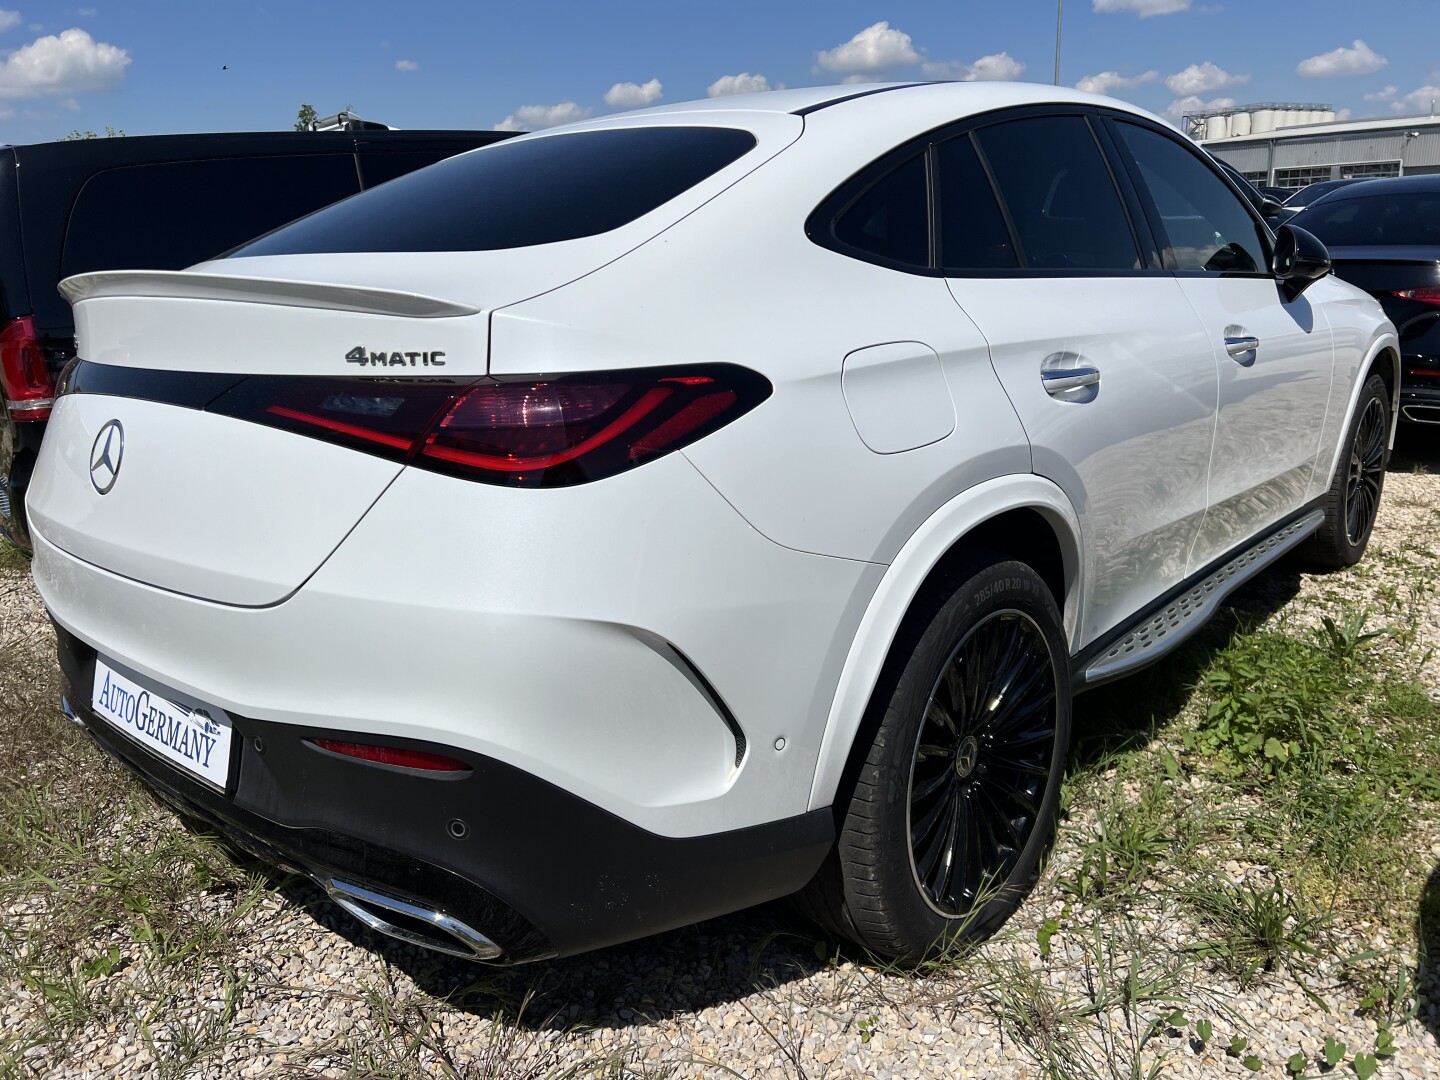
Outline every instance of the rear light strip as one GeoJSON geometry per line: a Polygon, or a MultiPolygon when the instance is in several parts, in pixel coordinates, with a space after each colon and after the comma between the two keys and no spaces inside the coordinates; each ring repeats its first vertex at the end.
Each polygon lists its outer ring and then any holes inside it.
{"type": "Polygon", "coordinates": [[[686,446],[745,414],[771,395],[771,383],[748,368],[723,364],[611,371],[561,376],[491,377],[472,380],[414,377],[221,376],[206,373],[152,372],[76,361],[62,378],[60,394],[93,393],[157,400],[259,423],[427,469],[486,483],[520,487],[570,486],[614,475],[686,446]]]}
{"type": "Polygon", "coordinates": [[[44,354],[32,317],[23,316],[10,321],[0,333],[0,386],[7,401],[7,409],[11,419],[19,421],[36,421],[48,418],[55,393],[46,365],[44,354]]]}
{"type": "Polygon", "coordinates": [[[1440,286],[1428,286],[1395,291],[1391,294],[1399,298],[1436,306],[1440,306],[1440,286]]]}

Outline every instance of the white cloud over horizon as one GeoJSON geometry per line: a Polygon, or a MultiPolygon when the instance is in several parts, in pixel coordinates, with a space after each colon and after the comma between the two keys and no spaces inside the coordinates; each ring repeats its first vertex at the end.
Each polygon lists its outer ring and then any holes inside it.
{"type": "Polygon", "coordinates": [[[132,62],[127,51],[110,44],[97,42],[83,29],[71,28],[58,35],[44,36],[12,52],[0,64],[0,98],[30,98],[49,94],[72,95],[79,92],[117,89],[123,82],[125,68],[132,62]]]}
{"type": "Polygon", "coordinates": [[[612,107],[627,108],[635,108],[650,104],[659,99],[663,93],[663,86],[658,78],[653,78],[643,84],[632,82],[615,83],[604,95],[604,102],[612,107]]]}
{"type": "Polygon", "coordinates": [[[494,130],[505,131],[522,131],[537,130],[574,122],[588,118],[595,112],[592,108],[583,107],[571,100],[552,105],[534,104],[520,106],[511,114],[495,125],[494,130]]]}
{"type": "Polygon", "coordinates": [[[1020,78],[1027,65],[1016,60],[1007,52],[1002,52],[983,56],[969,64],[962,61],[938,62],[926,62],[921,65],[922,74],[928,79],[967,81],[1014,81],[1020,78]]]}
{"type": "Polygon", "coordinates": [[[1178,97],[1192,96],[1231,86],[1239,85],[1249,81],[1250,75],[1233,75],[1208,60],[1197,64],[1193,64],[1181,71],[1166,77],[1165,84],[1170,91],[1178,97]]]}
{"type": "Polygon", "coordinates": [[[784,88],[783,84],[776,84],[773,88],[764,75],[745,72],[732,75],[722,76],[707,87],[707,96],[712,98],[716,97],[767,91],[784,88]]]}
{"type": "Polygon", "coordinates": [[[1097,13],[1114,13],[1129,12],[1137,14],[1142,18],[1182,12],[1190,9],[1191,0],[1093,0],[1093,10],[1097,13]]]}
{"type": "Polygon", "coordinates": [[[1377,53],[1362,40],[1356,39],[1351,48],[1340,47],[1330,52],[1310,57],[1300,62],[1295,70],[1302,77],[1315,78],[1370,74],[1379,70],[1388,64],[1388,60],[1377,53]]]}
{"type": "Polygon", "coordinates": [[[816,55],[816,62],[819,69],[837,74],[850,75],[872,75],[897,70],[920,61],[920,55],[915,49],[910,35],[890,27],[889,21],[880,21],[859,32],[847,42],[816,55]]]}
{"type": "Polygon", "coordinates": [[[419,66],[417,62],[407,59],[398,59],[395,64],[396,71],[405,72],[412,72],[418,70],[419,66]]]}
{"type": "Polygon", "coordinates": [[[20,12],[3,9],[0,9],[0,31],[12,29],[22,21],[22,16],[20,12]]]}
{"type": "Polygon", "coordinates": [[[1077,89],[1087,92],[1108,95],[1119,89],[1129,89],[1159,79],[1159,71],[1149,70],[1139,75],[1126,77],[1121,75],[1116,71],[1105,71],[1080,79],[1076,84],[1077,89]]]}

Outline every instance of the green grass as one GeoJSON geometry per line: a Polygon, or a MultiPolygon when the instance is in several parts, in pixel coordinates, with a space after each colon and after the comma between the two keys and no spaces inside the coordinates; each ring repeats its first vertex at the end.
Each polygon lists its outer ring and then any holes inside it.
{"type": "MultiPolygon", "coordinates": [[[[1417,1039],[1416,952],[1440,957],[1440,873],[1425,837],[1440,835],[1440,712],[1422,680],[1428,658],[1421,631],[1438,583],[1434,553],[1409,543],[1314,585],[1320,596],[1284,607],[1247,596],[1165,664],[1079,699],[1057,851],[1032,898],[997,938],[904,970],[824,940],[797,922],[750,942],[749,969],[726,973],[725,1009],[768,997],[784,1007],[761,1019],[753,1056],[789,1078],[841,1074],[815,1058],[809,1016],[840,1016],[851,1053],[883,1055],[894,1025],[988,1015],[1037,1076],[1082,1080],[1148,1080],[1179,1056],[1210,1053],[1284,1076],[1287,1062],[1243,1023],[1236,999],[1270,985],[1342,1000],[1331,1042],[1298,1055],[1304,1075],[1344,1075],[1356,1075],[1417,1039]]],[[[272,905],[275,882],[212,838],[189,830],[57,711],[58,681],[48,655],[17,643],[0,650],[0,907],[0,980],[30,995],[26,1023],[0,1029],[0,1077],[39,1071],[25,1052],[39,1046],[44,1071],[81,1065],[80,1038],[115,1026],[138,1034],[158,1076],[216,1073],[224,1053],[274,1053],[238,1020],[249,1000],[302,992],[275,982],[274,969],[243,960],[236,945],[264,943],[257,905],[272,905]],[[197,1000],[206,1008],[179,1024],[177,1004],[197,1000]]],[[[358,1077],[465,1076],[515,1080],[752,1075],[732,1062],[648,1063],[635,1034],[616,1037],[576,1065],[562,1065],[563,1052],[622,996],[641,1014],[656,987],[610,989],[606,953],[584,962],[407,984],[374,978],[322,992],[344,997],[352,1026],[329,1040],[277,1055],[275,1068],[358,1077]],[[606,988],[584,1014],[565,1012],[591,983],[606,988]]],[[[28,561],[0,544],[0,589],[28,570],[28,561]]],[[[696,954],[676,984],[725,965],[718,953],[696,954]]]]}

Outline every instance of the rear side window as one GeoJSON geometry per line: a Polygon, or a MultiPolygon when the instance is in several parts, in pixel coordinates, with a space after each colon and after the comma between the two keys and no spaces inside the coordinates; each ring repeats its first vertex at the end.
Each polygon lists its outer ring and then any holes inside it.
{"type": "Polygon", "coordinates": [[[502,142],[446,160],[373,189],[354,199],[292,224],[230,254],[235,257],[314,253],[493,250],[553,243],[599,234],[623,226],[660,206],[730,164],[755,146],[754,136],[747,131],[726,128],[657,126],[568,133],[533,139],[502,142]]]}
{"type": "Polygon", "coordinates": [[[115,168],[98,173],[85,183],[76,199],[66,231],[60,276],[107,269],[180,269],[218,255],[243,242],[359,191],[354,157],[350,153],[201,160],[115,168]]]}
{"type": "Polygon", "coordinates": [[[929,218],[925,153],[921,153],[892,170],[869,187],[835,220],[834,233],[837,240],[847,246],[888,261],[915,267],[929,267],[929,218]]]}
{"type": "Polygon", "coordinates": [[[1013,269],[1019,264],[1010,235],[991,186],[969,136],[965,135],[946,142],[938,148],[940,227],[940,264],[947,270],[1013,269]]]}
{"type": "Polygon", "coordinates": [[[1048,116],[1011,120],[978,130],[977,136],[1013,222],[1027,267],[1038,269],[1079,270],[1133,270],[1141,266],[1132,231],[1107,165],[1085,119],[1078,116],[1048,116]]]}
{"type": "Polygon", "coordinates": [[[438,162],[452,155],[448,152],[436,150],[431,151],[377,152],[362,152],[359,157],[363,186],[368,189],[416,170],[438,162]]]}
{"type": "Polygon", "coordinates": [[[1267,263],[1257,224],[1227,184],[1199,159],[1171,138],[1134,124],[1118,121],[1115,126],[1134,160],[1160,220],[1165,239],[1164,262],[1169,270],[1256,273],[1267,263]]]}
{"type": "Polygon", "coordinates": [[[1328,246],[1414,245],[1440,246],[1440,191],[1429,191],[1397,193],[1386,191],[1381,194],[1349,197],[1343,192],[1328,197],[1292,218],[1290,223],[1311,232],[1328,246]]]}

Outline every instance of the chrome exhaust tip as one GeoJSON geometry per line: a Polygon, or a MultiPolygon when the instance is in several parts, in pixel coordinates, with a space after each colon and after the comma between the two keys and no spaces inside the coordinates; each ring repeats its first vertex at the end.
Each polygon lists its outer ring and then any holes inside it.
{"type": "Polygon", "coordinates": [[[1413,422],[1431,424],[1440,424],[1440,406],[1424,405],[1407,405],[1402,407],[1401,414],[1403,418],[1413,422]]]}
{"type": "Polygon", "coordinates": [[[337,879],[331,879],[322,883],[331,900],[371,929],[408,943],[432,950],[475,961],[494,961],[502,956],[503,950],[489,938],[453,916],[337,879]]]}

